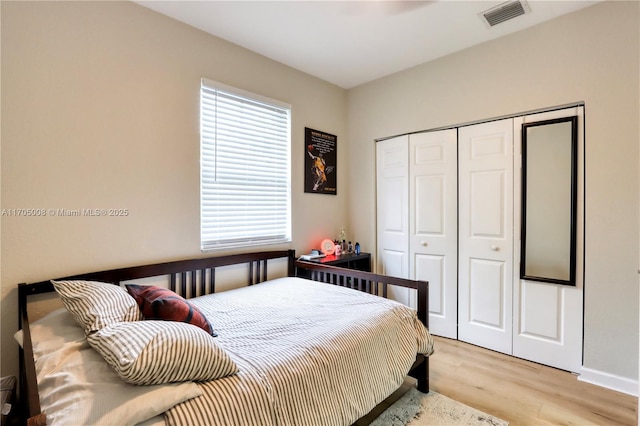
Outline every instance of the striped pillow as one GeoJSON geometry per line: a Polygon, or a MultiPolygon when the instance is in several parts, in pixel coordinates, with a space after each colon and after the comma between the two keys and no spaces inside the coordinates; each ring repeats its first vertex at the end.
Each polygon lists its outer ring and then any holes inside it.
{"type": "Polygon", "coordinates": [[[201,329],[181,322],[159,321],[150,320],[137,322],[125,322],[114,324],[88,336],[87,339],[90,344],[116,371],[123,380],[129,383],[139,385],[148,385],[187,381],[202,381],[213,380],[237,373],[238,369],[235,363],[210,335],[201,329]]]}
{"type": "Polygon", "coordinates": [[[157,320],[178,321],[188,323],[201,328],[213,336],[217,336],[209,322],[199,309],[181,296],[174,292],[168,289],[155,286],[150,286],[129,284],[125,286],[129,293],[136,301],[145,319],[157,320]]]}
{"type": "Polygon", "coordinates": [[[50,281],[60,296],[65,307],[71,313],[75,320],[84,330],[86,334],[92,333],[112,324],[127,321],[138,321],[142,319],[142,315],[134,298],[130,296],[124,288],[113,284],[99,282],[75,280],[67,281],[50,281]]]}

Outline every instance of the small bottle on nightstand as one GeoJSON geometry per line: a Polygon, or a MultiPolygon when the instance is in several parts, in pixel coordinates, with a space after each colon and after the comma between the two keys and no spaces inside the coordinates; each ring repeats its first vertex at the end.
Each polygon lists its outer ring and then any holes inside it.
{"type": "Polygon", "coordinates": [[[355,248],[355,254],[358,255],[359,255],[361,250],[360,248],[360,244],[357,242],[356,241],[355,248]]]}

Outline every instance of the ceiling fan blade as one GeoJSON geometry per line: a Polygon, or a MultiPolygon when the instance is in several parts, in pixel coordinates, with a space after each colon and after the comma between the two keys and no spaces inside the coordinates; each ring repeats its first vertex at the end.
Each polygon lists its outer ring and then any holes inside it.
{"type": "Polygon", "coordinates": [[[370,1],[366,0],[364,1],[349,1],[341,3],[342,14],[351,16],[360,15],[394,15],[412,11],[426,6],[433,3],[437,0],[376,0],[370,1]]]}

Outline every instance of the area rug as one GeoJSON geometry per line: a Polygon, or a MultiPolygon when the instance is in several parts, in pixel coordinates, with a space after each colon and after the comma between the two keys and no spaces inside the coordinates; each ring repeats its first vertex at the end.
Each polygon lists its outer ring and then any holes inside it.
{"type": "Polygon", "coordinates": [[[453,425],[457,426],[468,425],[497,426],[507,426],[508,422],[458,402],[432,391],[426,395],[413,388],[372,422],[370,426],[400,426],[453,425]]]}

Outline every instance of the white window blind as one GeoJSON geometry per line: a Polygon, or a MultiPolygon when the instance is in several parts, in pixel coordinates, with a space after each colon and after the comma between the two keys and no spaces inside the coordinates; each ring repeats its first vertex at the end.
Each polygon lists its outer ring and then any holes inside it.
{"type": "Polygon", "coordinates": [[[205,250],[287,242],[291,240],[290,163],[290,106],[285,104],[204,79],[201,85],[201,248],[205,250]]]}

